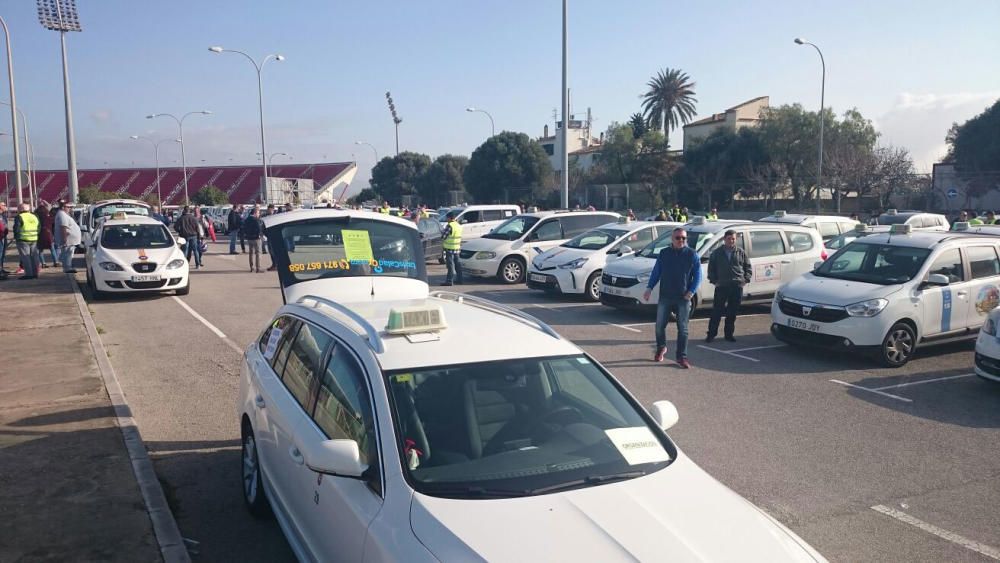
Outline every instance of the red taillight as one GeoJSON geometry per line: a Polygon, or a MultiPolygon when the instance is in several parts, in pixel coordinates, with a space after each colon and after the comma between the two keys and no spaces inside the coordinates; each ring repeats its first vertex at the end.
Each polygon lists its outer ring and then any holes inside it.
{"type": "Polygon", "coordinates": [[[824,249],[821,253],[821,259],[825,261],[828,257],[828,255],[826,251],[824,249]]]}

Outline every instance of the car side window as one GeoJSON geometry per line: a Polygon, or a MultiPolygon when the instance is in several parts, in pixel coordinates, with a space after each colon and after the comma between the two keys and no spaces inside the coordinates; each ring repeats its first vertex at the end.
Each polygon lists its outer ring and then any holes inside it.
{"type": "Polygon", "coordinates": [[[368,389],[362,368],[347,348],[338,344],[329,360],[321,376],[313,419],[328,439],[351,439],[358,443],[362,463],[372,464],[377,458],[374,418],[368,389]]]}
{"type": "Polygon", "coordinates": [[[310,401],[312,389],[317,381],[321,357],[332,341],[331,337],[321,330],[307,323],[303,323],[290,349],[283,373],[283,381],[286,387],[304,409],[308,412],[312,406],[310,401]]]}
{"type": "Polygon", "coordinates": [[[1000,275],[1000,260],[998,260],[995,248],[992,246],[974,246],[965,248],[970,264],[970,270],[972,279],[978,279],[1000,275]]]}
{"type": "Polygon", "coordinates": [[[616,408],[594,384],[589,378],[583,377],[579,370],[568,364],[572,359],[552,361],[549,365],[552,372],[552,380],[555,390],[575,400],[599,411],[603,414],[625,424],[616,408]]]}
{"type": "Polygon", "coordinates": [[[786,232],[789,245],[793,253],[806,251],[812,249],[814,245],[812,237],[808,233],[794,232],[786,232]]]}
{"type": "Polygon", "coordinates": [[[466,223],[464,224],[473,223],[477,223],[481,221],[479,211],[466,211],[459,220],[460,223],[466,223]]]}
{"type": "Polygon", "coordinates": [[[288,323],[285,324],[278,342],[271,364],[278,378],[282,378],[291,343],[294,339],[301,323],[298,320],[291,317],[282,317],[288,323]]]}
{"type": "Polygon", "coordinates": [[[278,345],[284,332],[292,322],[292,317],[282,316],[274,320],[263,332],[258,342],[258,349],[265,359],[270,362],[274,357],[277,351],[278,345]]]}
{"type": "Polygon", "coordinates": [[[839,235],[840,231],[837,224],[833,222],[820,222],[816,224],[816,228],[821,236],[822,240],[826,241],[839,235]]]}
{"type": "Polygon", "coordinates": [[[483,210],[482,215],[483,221],[498,221],[502,219],[502,215],[500,210],[483,210]]]}
{"type": "Polygon", "coordinates": [[[537,227],[531,237],[531,240],[538,241],[544,241],[559,240],[563,238],[562,229],[558,219],[549,219],[551,220],[544,221],[537,227]]]}
{"type": "Polygon", "coordinates": [[[935,260],[929,269],[928,274],[939,274],[947,276],[950,283],[955,283],[964,281],[964,270],[959,249],[954,248],[942,252],[935,260]]]}
{"type": "Polygon", "coordinates": [[[653,227],[648,227],[631,234],[625,239],[624,243],[635,250],[637,250],[649,243],[654,239],[653,227]]]}
{"type": "Polygon", "coordinates": [[[780,255],[785,253],[785,245],[779,231],[750,231],[750,258],[780,255]]]}

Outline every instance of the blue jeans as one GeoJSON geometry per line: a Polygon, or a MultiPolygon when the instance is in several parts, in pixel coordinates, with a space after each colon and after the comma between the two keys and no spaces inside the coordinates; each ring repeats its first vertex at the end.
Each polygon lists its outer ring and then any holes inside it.
{"type": "Polygon", "coordinates": [[[444,252],[447,269],[446,283],[453,283],[463,284],[463,275],[460,264],[459,256],[460,250],[445,250],[444,252]]]}
{"type": "Polygon", "coordinates": [[[200,267],[202,263],[202,257],[200,248],[201,242],[201,237],[188,237],[186,240],[186,246],[185,250],[186,258],[190,264],[192,254],[194,254],[196,266],[200,267]]]}
{"type": "Polygon", "coordinates": [[[239,231],[235,230],[229,233],[229,253],[233,255],[236,251],[236,244],[239,231]]]}
{"type": "Polygon", "coordinates": [[[669,322],[670,312],[674,312],[677,322],[677,346],[676,357],[678,361],[687,357],[688,326],[691,309],[691,301],[681,297],[671,298],[660,296],[657,308],[657,315],[655,333],[657,350],[666,346],[666,328],[669,322]]]}

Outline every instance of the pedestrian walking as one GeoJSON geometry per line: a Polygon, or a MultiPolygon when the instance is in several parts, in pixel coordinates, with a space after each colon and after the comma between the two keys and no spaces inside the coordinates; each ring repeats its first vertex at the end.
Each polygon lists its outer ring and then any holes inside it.
{"type": "Polygon", "coordinates": [[[37,248],[40,229],[40,222],[37,216],[30,211],[30,206],[26,203],[21,203],[19,207],[19,213],[15,218],[13,231],[24,274],[19,279],[25,280],[37,278],[40,265],[37,248]]]}
{"type": "Polygon", "coordinates": [[[454,211],[449,211],[446,216],[447,222],[446,226],[442,234],[442,245],[445,256],[445,261],[447,268],[447,273],[446,280],[441,286],[451,286],[455,284],[462,284],[463,280],[463,275],[460,262],[460,249],[462,237],[462,226],[455,220],[456,214],[454,211]]]}
{"type": "Polygon", "coordinates": [[[242,213],[243,207],[240,205],[231,208],[227,218],[227,233],[229,237],[229,254],[232,255],[238,254],[236,251],[236,242],[240,232],[242,223],[242,213]]]}
{"type": "Polygon", "coordinates": [[[241,229],[242,237],[246,242],[248,249],[247,253],[249,258],[250,271],[260,273],[262,272],[260,260],[261,252],[261,240],[263,236],[263,224],[260,218],[260,213],[259,208],[254,207],[250,214],[241,224],[241,229]]]}
{"type": "Polygon", "coordinates": [[[69,201],[62,201],[58,204],[54,220],[54,237],[57,242],[60,262],[64,273],[76,274],[72,263],[76,247],[82,243],[82,235],[80,227],[72,217],[73,203],[69,201]]]}
{"type": "Polygon", "coordinates": [[[681,226],[672,231],[672,244],[661,250],[658,256],[643,296],[644,301],[649,301],[653,289],[659,283],[659,296],[655,329],[656,345],[654,361],[662,362],[666,352],[666,331],[671,311],[675,315],[677,323],[677,348],[676,357],[678,365],[685,370],[691,368],[687,356],[688,324],[693,298],[701,281],[701,272],[700,261],[696,252],[686,244],[687,240],[687,233],[681,226]]]}
{"type": "Polygon", "coordinates": [[[200,269],[202,262],[201,247],[201,227],[198,220],[195,215],[188,206],[185,206],[181,216],[176,223],[175,227],[179,235],[186,239],[185,250],[186,259],[190,262],[193,254],[194,258],[195,269],[200,269]]]}
{"type": "Polygon", "coordinates": [[[717,336],[721,318],[725,313],[724,337],[726,341],[735,342],[735,321],[741,301],[744,286],[751,281],[753,272],[750,262],[744,250],[736,245],[736,232],[728,229],[724,234],[724,244],[711,253],[707,269],[709,282],[715,286],[712,310],[705,341],[711,343],[717,336]]]}
{"type": "Polygon", "coordinates": [[[40,201],[34,212],[38,218],[40,228],[38,241],[36,249],[39,255],[39,262],[42,268],[47,268],[48,264],[45,258],[44,252],[48,250],[51,255],[53,268],[57,265],[57,261],[53,244],[53,218],[50,212],[50,208],[47,202],[40,201]]]}

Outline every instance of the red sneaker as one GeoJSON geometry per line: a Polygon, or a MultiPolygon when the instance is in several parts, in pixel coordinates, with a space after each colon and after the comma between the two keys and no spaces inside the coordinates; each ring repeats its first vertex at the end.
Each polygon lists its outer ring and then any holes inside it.
{"type": "Polygon", "coordinates": [[[653,361],[656,362],[663,362],[665,354],[667,350],[666,347],[659,347],[655,353],[653,361]]]}
{"type": "Polygon", "coordinates": [[[684,358],[677,361],[678,365],[683,369],[690,369],[691,365],[688,359],[684,358]]]}

